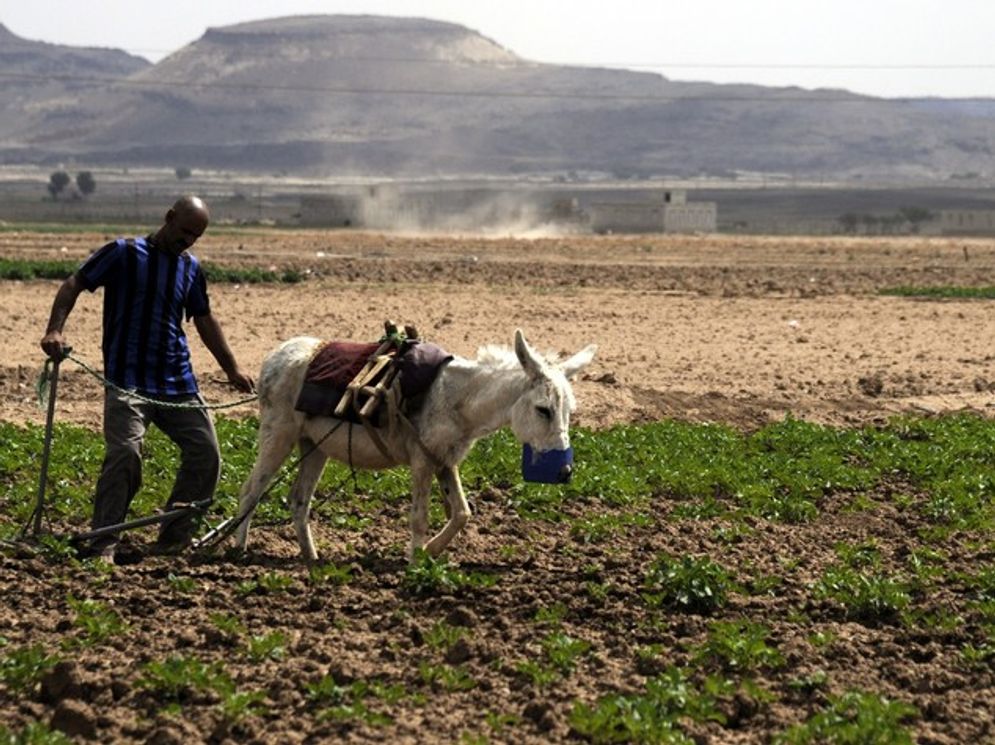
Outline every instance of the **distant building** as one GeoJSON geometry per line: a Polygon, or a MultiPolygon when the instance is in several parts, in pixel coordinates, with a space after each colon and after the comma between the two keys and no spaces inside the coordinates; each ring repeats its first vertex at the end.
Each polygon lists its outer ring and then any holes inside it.
{"type": "Polygon", "coordinates": [[[939,231],[941,235],[995,235],[995,210],[941,210],[939,214],[939,231]]]}
{"type": "Polygon", "coordinates": [[[597,233],[648,233],[652,232],[675,233],[715,232],[717,228],[717,204],[713,202],[688,202],[685,191],[665,191],[659,201],[631,202],[593,202],[588,207],[591,230],[597,233]]]}
{"type": "Polygon", "coordinates": [[[665,192],[664,201],[663,229],[664,233],[688,233],[697,232],[714,233],[717,229],[717,202],[696,202],[688,203],[685,191],[665,192]]]}

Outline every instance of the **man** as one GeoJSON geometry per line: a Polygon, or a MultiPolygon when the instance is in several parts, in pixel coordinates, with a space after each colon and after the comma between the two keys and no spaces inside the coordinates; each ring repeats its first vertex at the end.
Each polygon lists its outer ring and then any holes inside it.
{"type": "MultiPolygon", "coordinates": [[[[212,499],[220,471],[219,445],[210,414],[203,408],[182,324],[184,315],[193,322],[204,343],[238,391],[253,392],[254,380],[241,371],[211,310],[204,275],[197,259],[187,252],[209,225],[209,212],[202,199],[186,195],[172,206],[158,231],[143,238],[114,240],[95,252],[59,288],[41,346],[49,356],[61,359],[64,355],[63,328],[80,292],[104,288],[103,333],[102,345],[105,376],[113,385],[105,388],[104,434],[107,451],[94,495],[93,529],[123,522],[142,479],[141,445],[149,422],[156,425],[179,446],[182,460],[167,506],[212,499]]],[[[185,516],[162,525],[153,551],[173,554],[189,544],[198,526],[197,518],[185,516]]],[[[117,535],[96,538],[89,549],[106,563],[113,563],[117,535]]]]}

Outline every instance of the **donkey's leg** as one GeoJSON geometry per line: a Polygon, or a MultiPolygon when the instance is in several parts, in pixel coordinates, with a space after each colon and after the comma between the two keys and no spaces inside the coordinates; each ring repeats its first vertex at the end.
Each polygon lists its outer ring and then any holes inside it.
{"type": "Polygon", "coordinates": [[[412,503],[410,517],[411,541],[408,558],[412,561],[416,551],[424,547],[428,525],[429,500],[431,491],[432,471],[429,465],[422,463],[411,463],[412,503]]]}
{"type": "Polygon", "coordinates": [[[436,474],[444,495],[445,501],[448,506],[447,514],[449,518],[442,530],[427,543],[426,550],[431,556],[438,556],[461,530],[469,520],[470,512],[462,487],[457,467],[446,467],[436,474]]]}
{"type": "Polygon", "coordinates": [[[309,522],[311,500],[317,483],[321,476],[328,458],[320,449],[316,449],[313,441],[308,438],[300,438],[299,447],[303,459],[300,464],[298,473],[289,496],[294,525],[303,558],[310,563],[317,561],[318,557],[314,545],[309,522]]]}
{"type": "Polygon", "coordinates": [[[237,516],[249,515],[239,524],[236,535],[236,546],[242,550],[246,548],[251,516],[258,504],[264,491],[282,464],[290,453],[297,436],[295,429],[289,422],[276,423],[264,421],[260,425],[257,460],[241,491],[237,516]]]}

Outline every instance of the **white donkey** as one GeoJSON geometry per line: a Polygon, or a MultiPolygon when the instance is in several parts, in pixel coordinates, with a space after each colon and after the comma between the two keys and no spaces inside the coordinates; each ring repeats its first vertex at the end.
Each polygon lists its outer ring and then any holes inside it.
{"type": "MultiPolygon", "coordinates": [[[[343,425],[328,434],[340,420],[327,417],[308,417],[294,408],[309,362],[322,341],[311,337],[297,337],[284,342],[265,358],[259,380],[260,418],[257,460],[241,492],[239,514],[251,515],[262,494],[296,443],[304,457],[289,496],[295,529],[303,557],[310,562],[318,560],[309,523],[311,499],[328,457],[361,469],[384,469],[406,464],[411,470],[412,490],[410,559],[420,547],[437,557],[467,523],[470,514],[457,469],[476,440],[509,424],[517,439],[539,452],[569,448],[569,424],[575,401],[569,380],[591,362],[597,347],[592,344],[564,361],[543,358],[530,347],[520,330],[515,333],[514,350],[490,346],[481,348],[475,361],[456,357],[441,368],[418,410],[408,415],[418,437],[406,428],[394,427],[377,430],[392,457],[384,455],[362,425],[343,425]],[[439,533],[426,542],[432,476],[437,477],[446,501],[447,522],[439,533]]],[[[238,527],[237,545],[245,550],[250,523],[247,516],[238,527]]]]}

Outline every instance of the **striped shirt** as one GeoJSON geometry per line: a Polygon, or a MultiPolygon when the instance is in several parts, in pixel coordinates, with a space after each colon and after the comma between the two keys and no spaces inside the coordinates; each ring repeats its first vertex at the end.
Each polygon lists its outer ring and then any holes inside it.
{"type": "Polygon", "coordinates": [[[156,249],[150,238],[118,239],[104,246],[89,257],[76,272],[85,290],[92,292],[101,287],[105,289],[104,297],[102,350],[106,377],[120,387],[153,396],[196,395],[198,387],[192,368],[189,349],[182,325],[184,311],[187,319],[208,314],[210,309],[205,278],[197,258],[186,252],[178,256],[156,249]]]}

